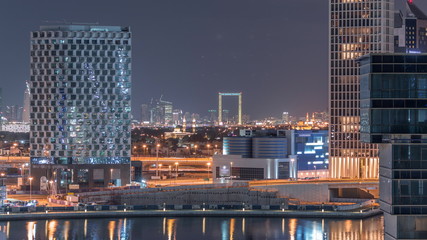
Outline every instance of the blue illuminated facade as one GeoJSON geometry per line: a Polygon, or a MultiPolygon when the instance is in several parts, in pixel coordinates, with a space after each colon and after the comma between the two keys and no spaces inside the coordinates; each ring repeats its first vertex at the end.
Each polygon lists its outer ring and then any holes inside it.
{"type": "Polygon", "coordinates": [[[329,165],[328,154],[328,130],[295,130],[294,134],[295,140],[295,152],[297,156],[297,165],[299,171],[316,170],[328,169],[329,165]]]}
{"type": "Polygon", "coordinates": [[[288,142],[287,138],[283,137],[225,137],[223,141],[223,155],[238,155],[244,158],[265,158],[280,159],[288,157],[288,153],[287,148],[288,142]]]}

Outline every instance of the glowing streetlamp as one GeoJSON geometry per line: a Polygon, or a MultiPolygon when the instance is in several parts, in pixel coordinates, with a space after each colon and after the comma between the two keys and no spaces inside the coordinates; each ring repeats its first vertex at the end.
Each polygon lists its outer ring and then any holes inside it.
{"type": "Polygon", "coordinates": [[[210,176],[209,171],[210,173],[209,169],[210,170],[211,163],[209,161],[207,164],[207,178],[209,182],[210,176]]]}
{"type": "Polygon", "coordinates": [[[113,169],[110,169],[110,179],[112,186],[113,184],[113,169]]]}
{"type": "Polygon", "coordinates": [[[178,167],[179,163],[177,162],[175,162],[176,170],[176,177],[175,181],[176,179],[175,184],[177,182],[178,172],[178,167]]]}
{"type": "Polygon", "coordinates": [[[32,183],[33,177],[30,177],[28,178],[30,182],[30,202],[32,198],[32,183]]]}
{"type": "Polygon", "coordinates": [[[53,195],[53,181],[51,180],[49,181],[50,185],[51,195],[53,195]]]}
{"type": "Polygon", "coordinates": [[[143,147],[143,155],[146,155],[146,151],[147,145],[144,144],[143,147]]]}
{"type": "Polygon", "coordinates": [[[210,151],[210,146],[212,145],[208,144],[207,145],[207,152],[208,156],[210,153],[209,149],[210,151]]]}
{"type": "Polygon", "coordinates": [[[172,167],[173,166],[169,165],[169,172],[170,184],[172,184],[171,175],[171,171],[172,167]]]}
{"type": "Polygon", "coordinates": [[[156,147],[156,176],[159,176],[159,162],[158,164],[159,158],[159,150],[160,144],[157,144],[156,147]]]}
{"type": "Polygon", "coordinates": [[[233,178],[232,174],[233,162],[230,162],[230,183],[232,183],[232,178],[233,178]]]}

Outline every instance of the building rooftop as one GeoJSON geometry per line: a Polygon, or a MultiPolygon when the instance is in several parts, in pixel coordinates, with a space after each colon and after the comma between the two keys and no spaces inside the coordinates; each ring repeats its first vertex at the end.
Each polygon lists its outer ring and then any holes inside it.
{"type": "Polygon", "coordinates": [[[408,0],[406,6],[407,4],[407,15],[409,16],[414,15],[412,16],[418,19],[427,20],[427,16],[426,15],[423,11],[419,9],[417,5],[414,4],[412,0],[408,0]]]}
{"type": "Polygon", "coordinates": [[[131,28],[127,27],[117,26],[103,26],[92,24],[63,24],[59,25],[48,25],[40,26],[40,31],[89,31],[108,32],[129,32],[131,28]]]}

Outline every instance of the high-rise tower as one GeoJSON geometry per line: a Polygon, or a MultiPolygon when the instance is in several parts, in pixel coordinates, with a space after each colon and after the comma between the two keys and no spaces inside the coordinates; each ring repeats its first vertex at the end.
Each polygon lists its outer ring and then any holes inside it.
{"type": "Polygon", "coordinates": [[[377,52],[382,53],[393,52],[394,48],[393,41],[394,0],[329,0],[330,5],[329,58],[329,78],[330,138],[330,176],[334,178],[378,178],[378,150],[376,145],[361,143],[359,131],[360,126],[359,69],[355,59],[369,53],[377,52]]]}
{"type": "Polygon", "coordinates": [[[405,5],[405,9],[395,14],[395,52],[419,53],[423,53],[427,52],[427,16],[412,0],[408,0],[405,5]]]}
{"type": "Polygon", "coordinates": [[[30,90],[29,83],[27,80],[24,95],[23,105],[22,114],[22,122],[26,122],[26,123],[30,122],[30,90]]]}
{"type": "Polygon", "coordinates": [[[37,31],[31,33],[31,39],[30,120],[31,124],[30,139],[31,174],[34,178],[33,185],[45,189],[50,181],[56,182],[59,187],[67,188],[69,184],[79,184],[80,188],[113,185],[119,186],[129,183],[130,171],[131,75],[131,34],[129,28],[117,26],[79,25],[57,25],[53,26],[43,26],[37,31]]]}

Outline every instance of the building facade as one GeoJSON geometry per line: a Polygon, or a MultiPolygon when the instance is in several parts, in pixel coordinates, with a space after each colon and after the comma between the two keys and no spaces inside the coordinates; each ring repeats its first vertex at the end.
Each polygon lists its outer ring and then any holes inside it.
{"type": "Polygon", "coordinates": [[[48,182],[53,181],[56,188],[67,188],[71,184],[79,184],[80,188],[113,185],[119,186],[129,183],[130,175],[131,83],[131,35],[129,27],[88,25],[53,25],[51,26],[41,26],[39,31],[31,32],[30,123],[30,142],[31,174],[34,178],[33,186],[38,187],[42,190],[50,187],[48,182]]]}
{"type": "Polygon", "coordinates": [[[239,136],[231,137],[225,137],[223,141],[223,155],[214,155],[212,169],[214,181],[221,182],[232,180],[276,179],[288,179],[297,177],[297,161],[296,156],[292,154],[292,131],[274,131],[264,130],[260,131],[250,130],[240,130],[239,136]]]}
{"type": "Polygon", "coordinates": [[[377,145],[360,142],[359,127],[360,129],[359,69],[355,59],[371,52],[393,52],[394,48],[393,42],[394,38],[394,0],[329,0],[330,5],[329,58],[329,101],[330,117],[329,134],[330,176],[334,178],[378,178],[378,149],[377,145]],[[362,169],[370,169],[366,173],[362,169]]]}
{"type": "Polygon", "coordinates": [[[152,99],[149,105],[150,119],[150,123],[156,125],[172,125],[173,123],[173,103],[168,101],[163,100],[161,95],[160,99],[152,99]]]}
{"type": "Polygon", "coordinates": [[[22,110],[22,122],[29,123],[30,121],[30,90],[29,83],[27,80],[24,93],[23,107],[22,110]]]}
{"type": "Polygon", "coordinates": [[[398,12],[395,16],[395,52],[410,53],[423,52],[427,52],[427,17],[424,12],[420,10],[416,4],[411,0],[407,0],[405,4],[405,10],[398,12]]]}
{"type": "Polygon", "coordinates": [[[328,149],[329,143],[327,130],[294,130],[295,148],[295,153],[297,156],[298,178],[314,177],[318,178],[328,177],[329,165],[329,156],[328,149]]]}
{"type": "Polygon", "coordinates": [[[427,235],[427,105],[427,54],[371,54],[360,59],[361,71],[361,137],[364,142],[379,144],[380,172],[380,200],[381,208],[384,212],[385,232],[385,240],[398,239],[425,239],[427,235]]]}

